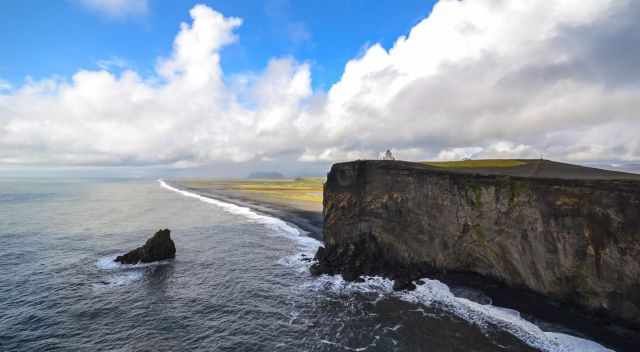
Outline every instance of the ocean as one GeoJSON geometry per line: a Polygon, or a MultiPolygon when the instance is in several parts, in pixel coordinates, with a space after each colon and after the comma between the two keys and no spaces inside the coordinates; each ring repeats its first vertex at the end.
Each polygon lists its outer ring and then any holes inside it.
{"type": "Polygon", "coordinates": [[[313,277],[308,273],[309,261],[320,243],[286,222],[248,209],[180,190],[158,180],[78,179],[0,179],[0,351],[481,351],[605,351],[604,347],[567,329],[550,329],[544,324],[528,320],[515,311],[456,297],[445,284],[429,279],[414,292],[393,292],[391,281],[377,277],[367,278],[363,283],[347,283],[338,276],[313,277]],[[160,228],[169,228],[177,248],[176,259],[145,265],[119,265],[112,261],[116,256],[141,245],[160,228]]]}

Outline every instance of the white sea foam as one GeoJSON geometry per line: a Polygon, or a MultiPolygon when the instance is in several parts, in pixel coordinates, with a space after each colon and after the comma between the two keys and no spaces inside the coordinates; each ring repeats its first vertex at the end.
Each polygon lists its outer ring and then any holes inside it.
{"type": "Polygon", "coordinates": [[[414,291],[397,293],[399,297],[405,300],[422,304],[439,307],[467,321],[482,327],[493,326],[508,332],[527,344],[544,351],[610,351],[604,347],[592,341],[563,334],[544,332],[536,325],[522,318],[517,311],[489,305],[484,305],[462,298],[454,296],[446,285],[436,280],[424,279],[425,284],[420,286],[414,291]]]}
{"type": "Polygon", "coordinates": [[[143,278],[143,271],[127,271],[110,276],[108,282],[107,280],[107,285],[116,287],[119,286],[125,286],[139,280],[143,278]]]}
{"type": "Polygon", "coordinates": [[[96,261],[96,265],[99,269],[106,270],[127,270],[140,268],[144,268],[154,266],[165,265],[171,262],[167,260],[163,260],[149,263],[127,264],[122,264],[114,261],[118,254],[107,256],[101,258],[96,261]]]}
{"type": "MultiPolygon", "coordinates": [[[[446,284],[436,280],[422,279],[425,283],[413,291],[393,291],[393,281],[380,277],[365,277],[363,282],[347,282],[339,275],[322,275],[302,284],[303,288],[315,291],[329,291],[342,295],[350,295],[357,292],[377,295],[379,299],[385,297],[396,297],[405,301],[441,309],[482,328],[495,327],[508,332],[525,343],[542,351],[559,352],[589,352],[612,351],[597,343],[586,339],[564,334],[543,331],[536,325],[521,317],[518,311],[489,305],[483,305],[454,295],[446,284]]],[[[278,262],[301,271],[308,269],[311,263],[305,259],[312,256],[321,243],[313,238],[304,235],[302,231],[280,219],[257,213],[246,207],[242,207],[175,188],[159,180],[162,187],[192,198],[217,206],[230,213],[243,216],[253,221],[266,225],[299,244],[301,253],[283,258],[278,262]]],[[[337,344],[334,342],[323,340],[327,344],[337,344]]],[[[365,347],[353,349],[360,350],[365,347]]]]}
{"type": "Polygon", "coordinates": [[[138,265],[124,265],[113,261],[116,255],[108,256],[101,258],[96,261],[96,266],[100,269],[109,273],[109,275],[107,275],[97,283],[92,286],[96,289],[101,289],[105,288],[125,286],[142,279],[144,275],[143,272],[146,264],[138,265]]]}
{"type": "Polygon", "coordinates": [[[94,284],[94,288],[99,289],[124,286],[134,283],[143,279],[145,268],[155,266],[167,265],[171,262],[168,261],[161,261],[150,263],[143,263],[131,265],[127,264],[122,264],[114,261],[117,255],[118,254],[114,254],[100,258],[96,262],[96,267],[101,270],[110,273],[98,282],[94,284]]]}
{"type": "Polygon", "coordinates": [[[93,283],[93,288],[97,290],[108,288],[119,287],[128,285],[139,280],[143,279],[143,272],[139,270],[132,271],[128,271],[120,272],[109,275],[104,279],[97,283],[93,283]]]}
{"type": "Polygon", "coordinates": [[[113,256],[108,256],[101,258],[97,260],[96,265],[99,269],[106,270],[114,270],[122,267],[122,264],[119,263],[114,261],[117,255],[111,255],[113,256]]]}
{"type": "Polygon", "coordinates": [[[261,224],[273,230],[273,234],[286,237],[293,240],[306,252],[310,252],[318,248],[322,243],[310,237],[303,231],[278,218],[258,213],[247,207],[240,206],[204,196],[198,194],[173,187],[162,180],[157,180],[163,188],[176,192],[186,197],[193,198],[206,203],[214,205],[229,213],[247,218],[253,222],[261,224]]]}
{"type": "Polygon", "coordinates": [[[419,286],[413,291],[393,292],[393,281],[379,277],[365,277],[365,282],[347,282],[339,275],[331,276],[323,275],[316,279],[305,283],[306,288],[317,291],[326,290],[342,295],[349,295],[356,292],[374,294],[384,297],[396,297],[405,301],[436,308],[450,313],[482,328],[497,328],[508,332],[525,343],[542,351],[563,352],[581,352],[612,351],[590,340],[564,334],[544,331],[534,324],[522,318],[518,311],[489,305],[484,305],[453,295],[448,286],[438,280],[422,279],[425,283],[419,286]]]}

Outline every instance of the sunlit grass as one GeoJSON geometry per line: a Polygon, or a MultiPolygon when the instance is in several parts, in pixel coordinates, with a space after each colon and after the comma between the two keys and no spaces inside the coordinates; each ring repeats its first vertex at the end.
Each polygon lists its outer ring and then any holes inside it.
{"type": "Polygon", "coordinates": [[[324,178],[306,178],[283,180],[196,180],[183,182],[190,187],[197,188],[210,188],[210,187],[252,194],[269,198],[291,201],[300,201],[318,203],[322,203],[323,196],[322,195],[324,178]]]}
{"type": "Polygon", "coordinates": [[[430,162],[432,161],[422,163],[430,166],[446,168],[507,168],[519,166],[528,164],[526,161],[511,159],[481,159],[479,160],[470,160],[452,161],[430,162]]]}

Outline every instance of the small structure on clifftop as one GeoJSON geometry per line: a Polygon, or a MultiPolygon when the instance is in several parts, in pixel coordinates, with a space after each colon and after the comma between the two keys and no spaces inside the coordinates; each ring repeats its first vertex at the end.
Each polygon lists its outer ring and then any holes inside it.
{"type": "Polygon", "coordinates": [[[382,156],[382,160],[396,160],[391,151],[392,150],[387,149],[385,153],[382,156]]]}
{"type": "Polygon", "coordinates": [[[113,261],[125,264],[136,264],[140,262],[145,263],[175,258],[176,247],[170,236],[170,229],[164,229],[155,233],[154,236],[147,240],[145,244],[141,247],[139,247],[121,256],[119,256],[113,261]]]}
{"type": "Polygon", "coordinates": [[[328,174],[323,193],[323,231],[324,247],[319,247],[310,270],[314,274],[341,274],[346,281],[359,281],[364,276],[381,275],[394,280],[394,289],[413,289],[422,277],[450,273],[469,275],[470,279],[480,276],[491,282],[517,289],[525,288],[539,295],[580,307],[582,311],[605,321],[620,321],[640,329],[640,175],[592,168],[538,159],[496,160],[439,163],[434,166],[423,163],[373,161],[357,161],[334,164],[328,174]]]}

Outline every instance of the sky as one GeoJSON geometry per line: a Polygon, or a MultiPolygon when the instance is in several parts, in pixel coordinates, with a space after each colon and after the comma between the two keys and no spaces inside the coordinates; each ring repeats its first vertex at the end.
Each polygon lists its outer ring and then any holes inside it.
{"type": "Polygon", "coordinates": [[[102,0],[26,1],[3,1],[0,8],[0,172],[26,174],[47,170],[89,170],[111,175],[120,173],[231,176],[258,170],[280,170],[292,175],[321,174],[333,162],[376,157],[389,147],[399,159],[411,160],[457,160],[463,158],[545,158],[584,164],[620,167],[640,165],[640,67],[640,2],[631,0],[541,0],[519,1],[491,0],[391,1],[202,1],[102,0]]]}

